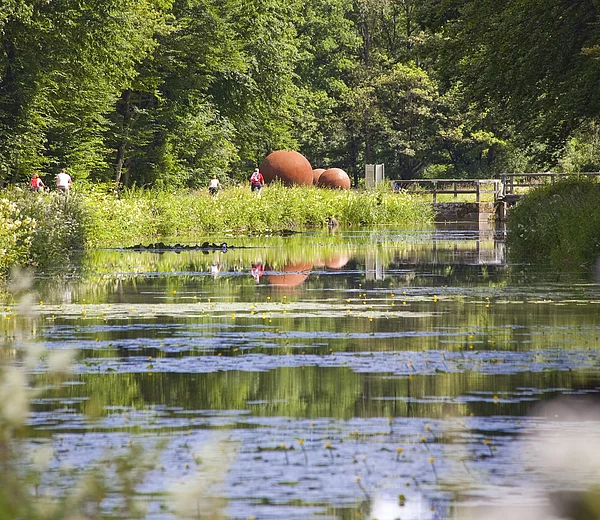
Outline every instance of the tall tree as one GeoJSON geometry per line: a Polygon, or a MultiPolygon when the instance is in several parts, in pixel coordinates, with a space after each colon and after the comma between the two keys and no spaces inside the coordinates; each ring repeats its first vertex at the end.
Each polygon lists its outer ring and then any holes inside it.
{"type": "Polygon", "coordinates": [[[292,81],[293,64],[296,55],[294,24],[297,6],[293,3],[229,0],[177,0],[173,7],[174,19],[169,33],[163,37],[151,60],[146,61],[140,73],[139,91],[133,95],[129,111],[121,111],[116,117],[121,133],[112,141],[117,151],[116,172],[124,163],[127,167],[127,182],[145,185],[157,184],[187,186],[202,186],[213,173],[240,178],[246,178],[246,172],[272,149],[295,144],[291,134],[292,115],[296,109],[295,88],[292,81]],[[127,154],[120,153],[126,141],[127,154]]]}
{"type": "Polygon", "coordinates": [[[345,97],[351,94],[354,72],[357,66],[357,56],[360,51],[360,38],[350,17],[354,8],[352,0],[310,0],[304,4],[297,29],[298,37],[299,55],[295,68],[299,100],[302,110],[296,114],[295,124],[296,134],[302,151],[309,159],[314,167],[325,167],[336,166],[352,170],[356,162],[356,150],[353,146],[353,135],[346,124],[345,97]]]}
{"type": "Polygon", "coordinates": [[[124,0],[120,2],[109,0],[64,0],[57,2],[21,2],[18,9],[9,10],[2,19],[0,69],[0,158],[5,165],[4,178],[14,179],[28,173],[33,168],[51,168],[55,165],[67,165],[80,179],[93,168],[101,168],[106,164],[107,150],[103,141],[103,134],[109,123],[105,116],[111,112],[123,89],[127,88],[136,74],[136,66],[155,45],[154,35],[163,27],[169,0],[124,0]]]}
{"type": "MultiPolygon", "coordinates": [[[[503,122],[503,127],[513,131],[505,137],[528,149],[530,154],[538,156],[542,164],[550,166],[554,163],[568,136],[588,117],[597,118],[600,108],[598,91],[600,83],[600,62],[598,58],[598,3],[594,0],[467,0],[443,0],[446,18],[436,21],[438,31],[444,31],[446,44],[441,47],[446,80],[452,82],[461,81],[470,100],[493,114],[496,121],[503,122]]],[[[436,3],[433,10],[440,9],[436,3]]]]}

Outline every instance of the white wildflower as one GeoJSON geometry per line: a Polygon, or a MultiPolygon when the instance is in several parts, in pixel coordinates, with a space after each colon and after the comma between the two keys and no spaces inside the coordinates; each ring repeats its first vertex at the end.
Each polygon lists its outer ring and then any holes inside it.
{"type": "Polygon", "coordinates": [[[35,342],[27,342],[23,344],[24,354],[25,352],[24,359],[25,367],[28,369],[32,369],[36,368],[39,364],[44,355],[46,349],[43,344],[35,342]]]}
{"type": "Polygon", "coordinates": [[[76,355],[76,351],[72,350],[57,350],[49,353],[48,358],[48,368],[50,372],[59,373],[63,373],[72,371],[73,365],[74,360],[76,355]]]}
{"type": "Polygon", "coordinates": [[[32,463],[36,470],[42,472],[47,470],[54,456],[54,449],[52,445],[48,444],[35,450],[32,456],[32,463]]]}
{"type": "Polygon", "coordinates": [[[223,447],[223,439],[217,436],[211,439],[195,452],[194,457],[199,463],[196,468],[195,474],[184,480],[174,483],[170,489],[174,509],[178,515],[184,518],[196,516],[199,510],[211,517],[221,514],[225,505],[224,500],[213,494],[215,486],[222,483],[226,479],[227,470],[230,465],[229,454],[223,447]]]}
{"type": "Polygon", "coordinates": [[[27,293],[21,297],[17,306],[17,311],[21,316],[28,317],[32,317],[35,313],[33,312],[34,296],[32,293],[27,293]]]}
{"type": "Polygon", "coordinates": [[[29,401],[27,376],[22,370],[17,367],[8,367],[0,384],[0,411],[3,417],[10,423],[17,425],[22,425],[27,418],[29,411],[29,401]]]}

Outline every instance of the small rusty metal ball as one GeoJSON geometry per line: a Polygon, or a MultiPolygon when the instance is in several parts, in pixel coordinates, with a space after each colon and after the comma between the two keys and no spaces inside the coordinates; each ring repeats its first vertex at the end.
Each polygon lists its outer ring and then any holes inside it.
{"type": "Polygon", "coordinates": [[[312,167],[309,161],[299,152],[286,150],[281,150],[270,153],[261,164],[259,168],[265,180],[265,183],[268,184],[276,180],[280,180],[285,186],[300,185],[305,185],[309,186],[313,184],[313,178],[312,167]]]}
{"type": "Polygon", "coordinates": [[[322,173],[326,171],[324,168],[316,168],[318,169],[313,169],[313,184],[316,185],[317,185],[319,179],[322,173]]]}
{"type": "Polygon", "coordinates": [[[326,188],[349,190],[351,186],[350,178],[345,171],[339,168],[331,168],[324,171],[320,176],[318,182],[318,186],[326,188]]]}

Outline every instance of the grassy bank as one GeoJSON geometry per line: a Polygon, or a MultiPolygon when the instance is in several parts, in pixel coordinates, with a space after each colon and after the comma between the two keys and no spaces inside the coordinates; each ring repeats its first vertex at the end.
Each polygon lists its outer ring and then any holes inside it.
{"type": "Polygon", "coordinates": [[[577,268],[591,266],[600,256],[600,184],[584,180],[568,180],[538,188],[526,196],[510,213],[507,241],[512,261],[522,263],[538,263],[560,268],[577,268]]]}
{"type": "Polygon", "coordinates": [[[204,190],[195,192],[175,192],[139,190],[126,191],[117,199],[107,190],[96,189],[84,192],[74,192],[67,198],[54,193],[32,194],[27,191],[7,190],[0,204],[0,217],[2,224],[0,235],[0,269],[4,271],[12,265],[57,265],[68,261],[72,252],[89,248],[125,246],[154,241],[163,237],[200,236],[229,232],[241,235],[257,231],[290,229],[299,230],[325,226],[328,218],[335,217],[341,226],[372,226],[384,224],[401,225],[427,224],[433,220],[432,206],[422,196],[392,193],[387,187],[371,191],[341,191],[304,187],[287,188],[279,185],[270,185],[264,189],[261,198],[254,195],[247,186],[233,187],[222,191],[214,198],[204,190]]]}

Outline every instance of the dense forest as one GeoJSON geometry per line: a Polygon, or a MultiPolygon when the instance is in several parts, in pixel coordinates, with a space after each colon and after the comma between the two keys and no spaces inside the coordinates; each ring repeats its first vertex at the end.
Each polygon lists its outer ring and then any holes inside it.
{"type": "Polygon", "coordinates": [[[600,30],[597,0],[0,0],[0,182],[25,182],[34,170],[51,179],[60,167],[67,167],[77,182],[116,182],[124,186],[203,187],[212,173],[234,182],[241,180],[272,150],[286,148],[302,151],[315,167],[342,166],[356,180],[363,175],[364,163],[384,163],[388,177],[493,177],[504,171],[595,171],[600,169],[600,30]]]}

